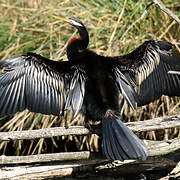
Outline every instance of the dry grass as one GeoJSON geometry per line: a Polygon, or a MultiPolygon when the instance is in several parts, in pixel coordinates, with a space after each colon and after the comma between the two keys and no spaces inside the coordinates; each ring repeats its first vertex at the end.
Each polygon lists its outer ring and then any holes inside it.
{"type": "MultiPolygon", "coordinates": [[[[144,20],[140,22],[137,20],[141,15],[149,1],[117,0],[110,1],[106,0],[97,1],[99,0],[64,0],[60,1],[40,0],[19,1],[11,0],[0,0],[0,9],[1,13],[0,20],[0,57],[3,59],[25,53],[29,51],[38,53],[46,57],[56,60],[67,60],[65,51],[68,39],[73,35],[77,33],[75,29],[68,25],[55,20],[51,15],[74,16],[80,19],[87,26],[90,36],[90,43],[89,48],[100,54],[107,55],[118,55],[128,53],[146,40],[152,38],[169,41],[175,44],[178,52],[180,48],[180,26],[169,17],[154,6],[150,8],[150,11],[144,20]]],[[[3,141],[0,145],[0,152],[6,154],[29,154],[69,150],[75,143],[78,149],[89,148],[92,150],[98,150],[98,141],[94,136],[88,137],[70,137],[63,137],[60,143],[59,138],[45,140],[43,139],[23,142],[21,141],[7,143],[3,141]]],[[[56,126],[63,126],[71,122],[72,115],[69,112],[66,117],[61,118],[53,116],[45,116],[24,111],[12,117],[4,117],[0,119],[0,131],[7,131],[29,129],[35,129],[56,126]]],[[[147,106],[139,108],[135,113],[124,103],[121,113],[125,121],[135,121],[148,119],[163,115],[179,113],[179,98],[169,98],[163,96],[161,99],[147,106]]],[[[176,15],[180,17],[180,4],[174,0],[167,0],[165,5],[173,11],[176,15]]],[[[146,135],[148,138],[155,139],[160,138],[153,132],[146,135]]],[[[83,124],[83,118],[79,117],[73,124],[83,124]]],[[[177,134],[179,130],[172,130],[172,134],[177,134]]]]}

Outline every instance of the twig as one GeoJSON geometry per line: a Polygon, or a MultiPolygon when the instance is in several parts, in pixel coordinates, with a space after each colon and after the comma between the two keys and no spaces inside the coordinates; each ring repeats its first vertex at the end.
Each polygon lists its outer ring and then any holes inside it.
{"type": "Polygon", "coordinates": [[[180,24],[180,19],[172,12],[157,0],[152,0],[147,6],[144,12],[141,17],[141,19],[143,19],[145,15],[146,15],[148,10],[151,5],[155,4],[156,5],[164,12],[168,15],[172,17],[176,22],[180,24]]]}
{"type": "MultiPolygon", "coordinates": [[[[44,138],[48,138],[57,136],[72,135],[86,135],[90,133],[101,133],[99,129],[95,129],[91,131],[83,126],[74,126],[67,128],[63,127],[59,127],[49,128],[34,130],[16,131],[4,132],[0,132],[0,141],[18,140],[29,139],[44,138]]],[[[134,132],[141,132],[157,130],[162,129],[167,129],[171,128],[180,127],[180,115],[174,115],[172,116],[166,116],[144,121],[134,122],[124,123],[134,132]]]]}
{"type": "Polygon", "coordinates": [[[135,22],[132,23],[122,35],[120,39],[120,41],[123,41],[126,35],[130,30],[130,29],[134,28],[132,27],[136,25],[135,24],[139,22],[141,19],[142,18],[138,18],[135,22]]]}

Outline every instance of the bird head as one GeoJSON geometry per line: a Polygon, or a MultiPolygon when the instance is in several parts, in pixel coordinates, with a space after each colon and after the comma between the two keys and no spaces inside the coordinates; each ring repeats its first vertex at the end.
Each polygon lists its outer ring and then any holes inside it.
{"type": "Polygon", "coordinates": [[[66,22],[70,24],[78,29],[81,28],[85,28],[84,24],[78,19],[74,17],[64,18],[65,17],[54,16],[54,18],[58,19],[58,20],[66,22]]]}
{"type": "Polygon", "coordinates": [[[54,16],[54,18],[58,19],[58,20],[66,22],[75,27],[76,27],[80,35],[80,37],[74,37],[70,39],[67,48],[67,52],[68,58],[69,60],[76,57],[80,57],[80,52],[82,55],[82,53],[87,47],[89,43],[89,36],[86,28],[82,22],[78,19],[74,17],[64,18],[65,17],[54,16]]]}

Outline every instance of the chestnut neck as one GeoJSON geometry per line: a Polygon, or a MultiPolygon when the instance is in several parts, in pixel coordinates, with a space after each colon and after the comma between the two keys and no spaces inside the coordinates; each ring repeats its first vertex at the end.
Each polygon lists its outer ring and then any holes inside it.
{"type": "Polygon", "coordinates": [[[71,38],[68,44],[67,49],[67,54],[68,58],[70,61],[77,60],[83,53],[87,48],[89,43],[89,36],[87,31],[85,27],[86,26],[81,26],[83,27],[76,27],[78,30],[80,36],[79,37],[75,37],[71,38]]]}

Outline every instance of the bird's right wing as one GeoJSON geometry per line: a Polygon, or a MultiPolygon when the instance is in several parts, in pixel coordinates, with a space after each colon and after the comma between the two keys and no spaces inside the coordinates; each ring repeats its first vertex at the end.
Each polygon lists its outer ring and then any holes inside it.
{"type": "Polygon", "coordinates": [[[77,115],[81,108],[83,102],[85,87],[85,73],[83,69],[81,64],[75,64],[68,62],[60,62],[52,61],[41,56],[33,53],[28,53],[27,55],[17,56],[19,57],[10,58],[0,62],[0,67],[4,68],[4,72],[0,76],[0,116],[11,114],[28,109],[33,112],[37,112],[45,114],[61,115],[71,105],[75,117],[77,115]]]}

